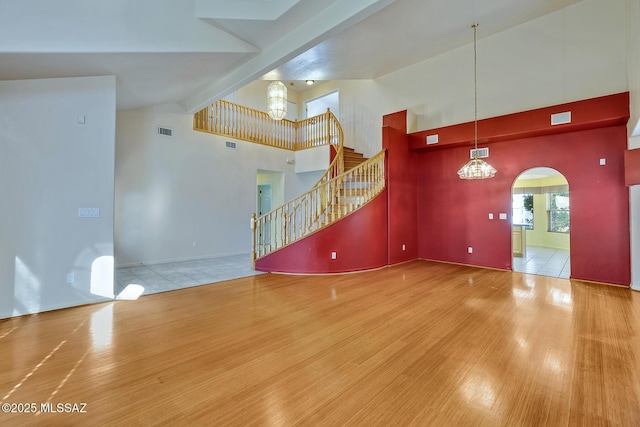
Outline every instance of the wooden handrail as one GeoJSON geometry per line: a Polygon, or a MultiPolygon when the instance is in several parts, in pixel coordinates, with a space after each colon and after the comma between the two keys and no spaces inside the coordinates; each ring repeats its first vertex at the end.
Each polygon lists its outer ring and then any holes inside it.
{"type": "Polygon", "coordinates": [[[325,145],[331,145],[337,148],[342,145],[343,133],[337,119],[329,110],[325,113],[299,121],[281,120],[274,120],[265,112],[224,100],[218,100],[217,102],[201,110],[194,114],[193,128],[198,131],[231,137],[246,141],[294,151],[307,149],[325,145]]]}
{"type": "Polygon", "coordinates": [[[257,218],[252,219],[254,248],[253,257],[254,261],[265,256],[329,225],[359,208],[371,200],[381,192],[385,185],[384,163],[385,151],[381,151],[373,157],[356,167],[314,187],[309,191],[293,199],[271,211],[257,218]]]}

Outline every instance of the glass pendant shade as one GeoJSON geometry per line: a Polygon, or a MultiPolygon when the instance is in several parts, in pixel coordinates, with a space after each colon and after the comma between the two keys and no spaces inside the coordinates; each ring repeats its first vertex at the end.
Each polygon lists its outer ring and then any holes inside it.
{"type": "Polygon", "coordinates": [[[494,177],[497,171],[490,165],[482,160],[478,158],[474,158],[462,167],[457,173],[461,179],[483,179],[490,178],[494,177]]]}
{"type": "Polygon", "coordinates": [[[282,120],[287,115],[287,88],[281,81],[275,81],[269,84],[267,92],[268,108],[267,112],[272,119],[277,120],[282,120]]]}
{"type": "Polygon", "coordinates": [[[474,49],[474,147],[475,145],[474,157],[457,172],[460,178],[469,180],[474,179],[483,179],[495,177],[496,169],[478,157],[478,117],[477,98],[477,30],[478,24],[474,24],[472,27],[474,31],[474,41],[473,45],[474,49]]]}

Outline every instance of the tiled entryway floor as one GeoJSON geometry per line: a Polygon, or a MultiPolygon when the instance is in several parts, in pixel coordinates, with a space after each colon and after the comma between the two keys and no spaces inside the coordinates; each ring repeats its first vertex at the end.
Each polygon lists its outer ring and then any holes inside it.
{"type": "Polygon", "coordinates": [[[249,254],[238,255],[187,261],[117,268],[115,272],[115,295],[119,295],[122,290],[130,284],[135,284],[144,287],[144,294],[151,294],[207,284],[243,277],[255,275],[263,273],[251,269],[251,259],[249,254]]]}
{"type": "Polygon", "coordinates": [[[527,246],[526,251],[526,256],[522,258],[517,257],[513,257],[513,271],[524,273],[534,274],[568,279],[570,276],[570,268],[569,251],[565,250],[541,247],[527,246]]]}

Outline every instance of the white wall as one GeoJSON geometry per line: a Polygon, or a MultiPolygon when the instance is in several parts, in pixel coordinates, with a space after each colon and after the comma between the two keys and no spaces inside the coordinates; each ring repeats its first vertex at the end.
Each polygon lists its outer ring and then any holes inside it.
{"type": "MultiPolygon", "coordinates": [[[[640,185],[635,185],[630,187],[630,201],[631,253],[631,264],[632,274],[631,287],[636,290],[640,290],[640,185]]],[[[629,139],[629,149],[640,149],[640,136],[629,139]]]]}
{"type": "Polygon", "coordinates": [[[176,107],[162,106],[155,109],[142,109],[119,112],[117,116],[115,250],[117,266],[145,264],[247,253],[251,250],[250,218],[256,207],[257,176],[259,169],[285,173],[284,199],[288,200],[308,190],[317,178],[318,174],[295,174],[293,165],[285,163],[294,156],[293,152],[236,140],[237,150],[225,149],[225,143],[229,138],[193,131],[192,126],[192,115],[185,114],[176,107]],[[157,125],[174,129],[173,138],[156,134],[157,125]]]}
{"type": "Polygon", "coordinates": [[[113,297],[113,230],[115,107],[115,76],[13,81],[0,81],[0,194],[3,204],[0,214],[0,318],[26,314],[100,301],[113,297]],[[100,209],[100,218],[78,218],[78,208],[95,207],[100,209]],[[74,273],[75,281],[71,285],[66,283],[68,273],[74,273]],[[77,123],[80,115],[85,115],[85,124],[77,123]]]}
{"type": "MultiPolygon", "coordinates": [[[[593,97],[627,91],[626,62],[625,4],[619,1],[584,0],[571,6],[486,38],[482,38],[482,23],[478,29],[478,113],[480,118],[491,117],[593,97]]],[[[378,79],[384,94],[384,114],[409,108],[419,115],[418,129],[429,129],[473,120],[473,55],[472,32],[469,28],[470,44],[378,79]]]]}
{"type": "MultiPolygon", "coordinates": [[[[573,5],[524,24],[488,37],[482,36],[482,22],[478,30],[478,114],[481,119],[594,97],[628,91],[627,74],[625,16],[625,1],[585,0],[573,5]]],[[[406,109],[417,116],[417,131],[471,121],[474,117],[473,99],[473,31],[461,24],[461,31],[468,31],[469,44],[460,48],[404,68],[371,81],[343,81],[322,85],[302,94],[300,103],[338,89],[340,93],[340,119],[345,135],[345,145],[371,156],[381,149],[381,116],[406,109]]]]}
{"type": "Polygon", "coordinates": [[[382,109],[383,103],[379,87],[374,80],[345,80],[328,82],[314,87],[300,95],[300,104],[303,105],[308,101],[333,92],[339,91],[339,114],[338,119],[342,127],[344,135],[344,145],[364,154],[365,157],[371,157],[381,150],[382,109]]]}
{"type": "Polygon", "coordinates": [[[640,0],[626,0],[627,8],[626,12],[627,22],[627,47],[628,73],[630,97],[630,107],[631,113],[628,127],[630,136],[640,137],[640,0]]]}
{"type": "MultiPolygon", "coordinates": [[[[628,72],[630,99],[630,118],[628,126],[630,136],[628,149],[640,149],[640,0],[627,0],[627,42],[628,72]]],[[[631,247],[631,260],[632,276],[631,287],[640,291],[640,185],[630,186],[631,247]]]]}
{"type": "Polygon", "coordinates": [[[632,274],[631,287],[636,290],[640,291],[640,185],[630,186],[630,204],[631,226],[631,266],[632,274]]]}
{"type": "Polygon", "coordinates": [[[328,144],[320,147],[315,147],[295,152],[295,171],[298,173],[320,171],[319,176],[321,176],[328,168],[330,164],[331,148],[328,144]]]}

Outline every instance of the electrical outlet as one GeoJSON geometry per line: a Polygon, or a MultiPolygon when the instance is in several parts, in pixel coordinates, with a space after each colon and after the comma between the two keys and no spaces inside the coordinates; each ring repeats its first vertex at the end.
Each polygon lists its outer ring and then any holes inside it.
{"type": "Polygon", "coordinates": [[[66,279],[66,283],[69,284],[73,284],[75,281],[75,274],[72,272],[68,273],[67,274],[66,279]]]}
{"type": "Polygon", "coordinates": [[[406,246],[404,243],[402,246],[402,250],[405,251],[406,250],[406,246]]]}
{"type": "Polygon", "coordinates": [[[193,241],[192,243],[192,247],[195,248],[197,247],[197,241],[193,241]]]}
{"type": "Polygon", "coordinates": [[[473,249],[472,247],[468,247],[468,253],[471,254],[473,253],[473,249]]]}
{"type": "Polygon", "coordinates": [[[335,252],[331,252],[331,259],[333,260],[337,259],[337,252],[333,251],[335,252]]]}

